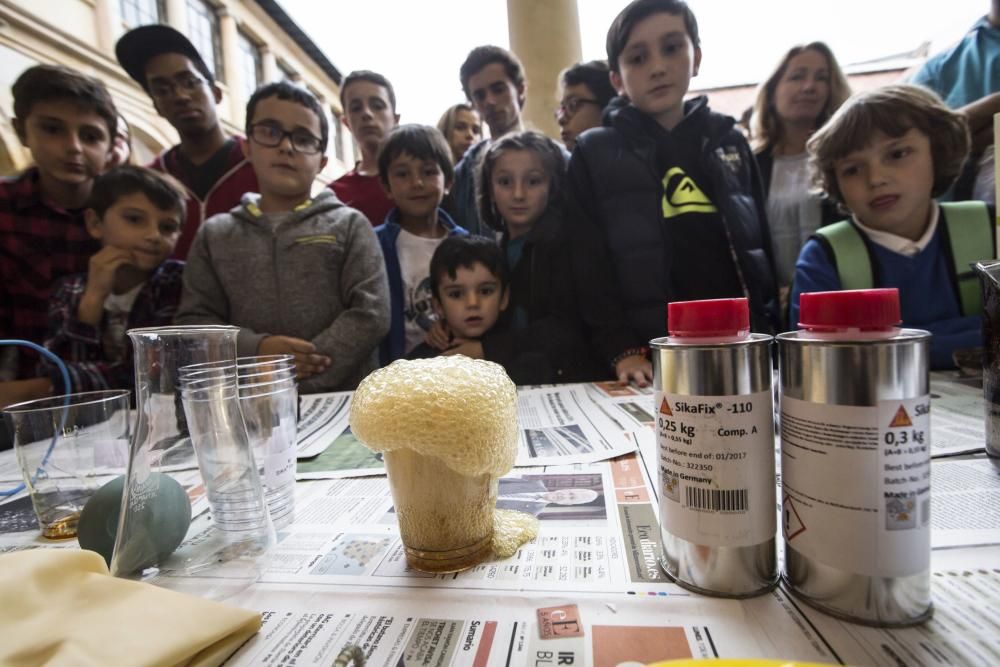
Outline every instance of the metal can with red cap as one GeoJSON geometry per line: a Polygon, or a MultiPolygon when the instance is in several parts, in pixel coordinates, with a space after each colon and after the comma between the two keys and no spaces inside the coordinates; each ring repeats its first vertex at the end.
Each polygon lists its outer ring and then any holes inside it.
{"type": "Polygon", "coordinates": [[[661,542],[660,565],[678,585],[701,594],[737,598],[754,596],[772,589],[779,579],[776,558],[776,496],[771,348],[772,336],[751,333],[747,299],[720,299],[668,303],[668,336],[649,341],[653,356],[657,442],[659,459],[658,484],[661,542]]]}
{"type": "Polygon", "coordinates": [[[845,620],[880,627],[907,626],[925,621],[933,614],[930,593],[930,413],[929,369],[930,333],[901,327],[899,297],[896,288],[801,294],[799,330],[778,335],[783,545],[782,577],[795,595],[822,611],[845,620]]]}

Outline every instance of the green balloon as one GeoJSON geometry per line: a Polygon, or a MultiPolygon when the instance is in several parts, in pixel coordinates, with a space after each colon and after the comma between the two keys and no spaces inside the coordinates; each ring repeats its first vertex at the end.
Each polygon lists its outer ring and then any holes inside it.
{"type": "MultiPolygon", "coordinates": [[[[169,475],[153,472],[143,486],[156,489],[155,493],[142,510],[133,514],[127,527],[129,542],[126,549],[128,564],[118,564],[121,571],[131,573],[164,560],[183,542],[191,522],[192,513],[190,501],[183,487],[169,475]]],[[[81,512],[78,524],[78,540],[81,548],[97,552],[110,565],[118,527],[125,477],[120,476],[103,485],[88,501],[81,512]]]]}

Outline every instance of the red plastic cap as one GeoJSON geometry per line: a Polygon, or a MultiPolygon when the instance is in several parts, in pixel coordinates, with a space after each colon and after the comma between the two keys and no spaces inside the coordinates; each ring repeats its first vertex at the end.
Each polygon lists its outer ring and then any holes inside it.
{"type": "Polygon", "coordinates": [[[671,337],[708,337],[743,336],[750,332],[750,319],[748,303],[746,298],[678,302],[668,303],[668,330],[671,337]]]}
{"type": "Polygon", "coordinates": [[[834,332],[847,329],[870,330],[885,330],[901,324],[899,293],[897,288],[805,293],[800,295],[799,328],[814,331],[825,331],[834,332]]]}

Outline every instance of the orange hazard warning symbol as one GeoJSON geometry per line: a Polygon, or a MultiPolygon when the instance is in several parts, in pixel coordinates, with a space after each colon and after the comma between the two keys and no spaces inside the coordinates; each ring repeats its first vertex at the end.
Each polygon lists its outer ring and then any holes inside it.
{"type": "Polygon", "coordinates": [[[790,541],[805,531],[806,528],[794,506],[793,502],[790,496],[786,495],[783,501],[782,513],[783,517],[783,526],[785,539],[790,541]]]}
{"type": "Polygon", "coordinates": [[[664,415],[673,416],[672,410],[671,410],[666,398],[663,398],[659,409],[659,413],[664,415]]]}
{"type": "Polygon", "coordinates": [[[890,428],[913,426],[913,424],[909,416],[904,407],[901,404],[889,425],[890,428]]]}

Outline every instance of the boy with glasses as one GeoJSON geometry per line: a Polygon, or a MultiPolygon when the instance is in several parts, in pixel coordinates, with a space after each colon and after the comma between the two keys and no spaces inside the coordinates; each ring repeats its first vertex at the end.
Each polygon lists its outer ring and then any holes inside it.
{"type": "Polygon", "coordinates": [[[561,129],[560,136],[567,150],[572,151],[575,146],[577,137],[586,130],[602,126],[602,111],[616,94],[610,82],[610,71],[606,61],[599,60],[574,64],[560,74],[559,89],[560,102],[555,112],[555,118],[561,129]]]}
{"type": "Polygon", "coordinates": [[[174,253],[175,258],[182,259],[186,257],[197,229],[210,216],[228,211],[238,204],[243,193],[259,191],[257,181],[251,166],[244,156],[244,138],[227,136],[220,124],[216,109],[222,94],[211,72],[194,46],[184,35],[166,25],[145,25],[129,31],[116,44],[116,54],[119,62],[129,75],[149,94],[158,113],[176,129],[181,143],[164,152],[149,166],[174,177],[184,185],[188,195],[186,221],[174,253]]]}
{"type": "Polygon", "coordinates": [[[389,330],[389,292],[383,256],[371,226],[363,214],[344,205],[329,188],[310,199],[311,183],[327,162],[328,123],[318,100],[306,90],[282,81],[260,87],[250,99],[246,111],[248,142],[245,151],[260,184],[260,195],[248,194],[233,212],[215,216],[198,230],[184,272],[184,294],[176,320],[177,324],[230,324],[239,326],[238,355],[294,354],[301,392],[314,392],[353,389],[362,378],[377,367],[377,345],[389,330]]]}

